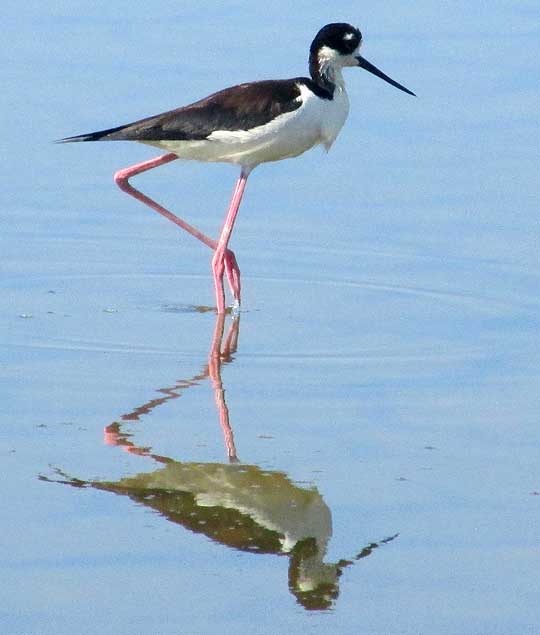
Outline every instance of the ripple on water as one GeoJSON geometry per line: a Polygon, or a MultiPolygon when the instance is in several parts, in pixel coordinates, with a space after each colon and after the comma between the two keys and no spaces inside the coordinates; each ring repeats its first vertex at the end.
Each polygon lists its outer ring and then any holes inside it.
{"type": "MultiPolygon", "coordinates": [[[[244,329],[258,328],[253,344],[242,350],[242,355],[259,359],[285,359],[368,360],[434,361],[442,355],[442,348],[432,342],[461,323],[469,336],[454,341],[452,347],[444,347],[445,361],[479,358],[484,354],[483,346],[474,341],[475,321],[511,315],[520,305],[494,297],[489,289],[483,294],[420,284],[403,284],[359,278],[338,279],[321,272],[318,277],[290,277],[246,276],[244,287],[248,296],[241,314],[257,312],[257,320],[245,321],[244,329]],[[431,339],[424,337],[435,325],[439,330],[431,339]],[[283,320],[276,320],[276,311],[283,314],[283,320]]],[[[209,276],[184,274],[137,274],[97,273],[87,275],[35,276],[22,286],[13,285],[10,291],[16,307],[16,315],[33,315],[33,320],[18,320],[25,325],[13,329],[8,345],[28,348],[191,357],[207,350],[212,324],[201,330],[201,317],[211,318],[215,313],[212,306],[170,300],[176,292],[190,298],[211,294],[209,276]]]]}

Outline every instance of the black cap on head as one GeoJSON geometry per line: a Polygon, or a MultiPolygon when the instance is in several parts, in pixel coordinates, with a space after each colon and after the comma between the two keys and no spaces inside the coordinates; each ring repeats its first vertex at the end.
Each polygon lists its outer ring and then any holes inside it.
{"type": "Polygon", "coordinates": [[[344,55],[349,55],[354,52],[362,40],[362,36],[359,30],[355,27],[346,23],[331,23],[322,27],[315,37],[310,48],[310,53],[314,53],[321,48],[325,46],[335,50],[344,55]]]}

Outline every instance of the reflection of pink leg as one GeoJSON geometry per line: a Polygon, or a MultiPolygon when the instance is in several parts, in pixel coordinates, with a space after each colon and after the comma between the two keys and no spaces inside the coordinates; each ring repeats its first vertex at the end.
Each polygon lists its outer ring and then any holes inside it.
{"type": "MultiPolygon", "coordinates": [[[[223,313],[218,313],[211,347],[209,355],[208,367],[214,390],[216,404],[227,450],[229,461],[234,462],[238,461],[233,432],[229,420],[229,412],[225,401],[224,392],[221,376],[221,367],[222,357],[221,346],[223,335],[225,317],[223,313]]],[[[235,320],[227,337],[226,344],[227,348],[231,340],[236,341],[239,321],[235,320]],[[237,334],[232,335],[234,328],[237,334]]],[[[230,359],[230,351],[227,350],[224,355],[230,359]]]]}
{"type": "Polygon", "coordinates": [[[129,453],[144,456],[149,455],[150,449],[136,446],[132,442],[128,440],[129,435],[120,431],[120,425],[116,422],[115,422],[105,427],[104,432],[104,441],[105,445],[117,446],[129,453]]]}
{"type": "MultiPolygon", "coordinates": [[[[177,155],[170,153],[120,170],[114,174],[114,180],[122,190],[156,211],[160,214],[186,231],[215,251],[218,246],[218,242],[210,238],[182,219],[175,215],[152,199],[133,187],[128,181],[131,177],[178,159],[177,155]]],[[[240,273],[234,253],[227,248],[222,258],[231,291],[236,301],[240,304],[240,273]]]]}
{"type": "Polygon", "coordinates": [[[228,245],[248,177],[251,170],[250,168],[242,168],[240,176],[236,184],[225,221],[218,241],[212,261],[212,271],[213,271],[217,311],[219,315],[225,312],[225,301],[223,285],[223,275],[226,264],[226,260],[225,255],[228,250],[228,245]]]}
{"type": "Polygon", "coordinates": [[[150,456],[156,460],[166,462],[172,459],[153,454],[150,447],[138,447],[131,440],[132,434],[122,430],[123,421],[138,421],[141,417],[150,413],[156,408],[172,399],[179,398],[187,387],[199,385],[202,380],[210,377],[214,391],[220,424],[223,434],[228,457],[231,463],[238,461],[233,432],[229,420],[229,413],[225,400],[225,396],[221,376],[221,367],[223,363],[229,363],[233,361],[233,356],[237,349],[240,318],[233,319],[224,342],[223,341],[225,314],[216,314],[216,321],[207,365],[201,373],[188,380],[180,380],[172,387],[159,389],[165,396],[153,399],[121,416],[122,423],[117,420],[104,428],[104,444],[112,446],[116,446],[129,453],[144,456],[150,456]]]}
{"type": "Polygon", "coordinates": [[[104,441],[105,445],[110,445],[119,447],[127,453],[142,456],[149,456],[158,462],[167,463],[171,461],[168,457],[164,457],[151,453],[150,448],[146,447],[139,447],[128,440],[129,434],[120,431],[120,423],[115,422],[105,427],[104,432],[104,441]]]}

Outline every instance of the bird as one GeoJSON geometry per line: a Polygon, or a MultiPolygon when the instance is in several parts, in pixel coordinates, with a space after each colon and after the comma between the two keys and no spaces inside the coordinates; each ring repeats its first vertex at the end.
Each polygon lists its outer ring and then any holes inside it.
{"type": "Polygon", "coordinates": [[[240,272],[234,252],[228,247],[249,174],[260,164],[296,157],[319,144],[328,151],[341,131],[349,112],[349,102],[342,70],[348,67],[362,68],[409,95],[416,95],[406,87],[392,79],[359,54],[363,38],[360,30],[348,23],[336,22],[323,26],[312,41],[309,51],[309,77],[295,77],[290,79],[253,81],[226,88],[188,105],[105,130],[60,139],[59,143],[98,141],[135,141],[158,148],[167,153],[120,170],[115,173],[114,180],[121,189],[152,208],[191,234],[213,250],[211,262],[217,313],[226,312],[223,278],[226,273],[235,306],[240,306],[240,272]],[[129,178],[177,159],[231,163],[240,167],[240,174],[237,180],[219,238],[214,240],[131,186],[129,178]]]}

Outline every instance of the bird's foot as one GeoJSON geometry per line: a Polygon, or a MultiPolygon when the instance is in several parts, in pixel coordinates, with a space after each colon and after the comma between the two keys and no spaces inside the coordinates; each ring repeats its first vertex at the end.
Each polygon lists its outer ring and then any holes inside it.
{"type": "Polygon", "coordinates": [[[241,299],[241,283],[240,272],[234,252],[227,249],[224,254],[223,259],[224,263],[223,264],[231,292],[233,296],[234,300],[233,306],[240,305],[241,299]]]}

